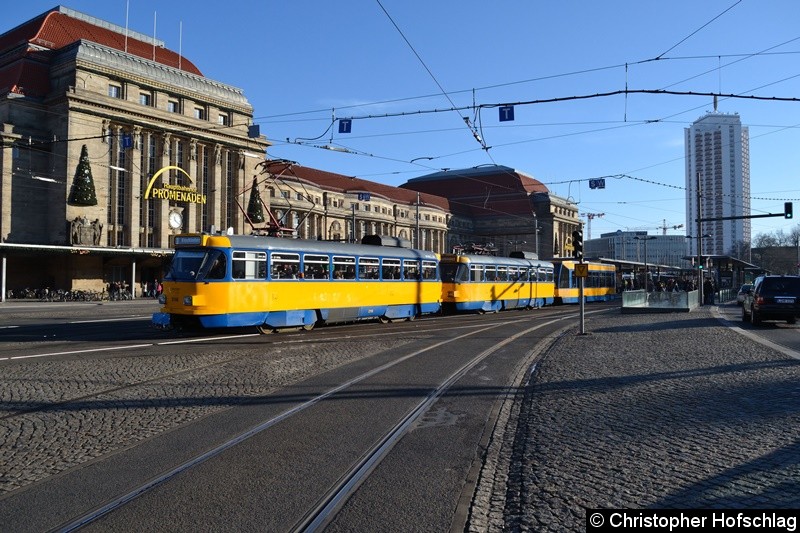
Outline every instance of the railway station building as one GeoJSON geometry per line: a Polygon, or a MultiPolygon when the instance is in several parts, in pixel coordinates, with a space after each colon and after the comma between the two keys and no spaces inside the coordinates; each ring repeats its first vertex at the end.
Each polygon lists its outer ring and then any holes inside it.
{"type": "Polygon", "coordinates": [[[139,297],[143,284],[159,279],[172,251],[172,242],[176,234],[214,231],[354,242],[368,235],[384,235],[420,249],[443,253],[478,245],[504,256],[514,249],[535,252],[544,259],[572,255],[571,231],[580,226],[576,204],[550,194],[544,185],[520,171],[496,165],[434,173],[395,187],[311,168],[290,161],[266,159],[270,143],[253,123],[254,111],[241,89],[204,76],[192,61],[167,48],[162,41],[64,7],[56,7],[0,35],[0,301],[25,288],[101,291],[117,283],[139,297]],[[266,217],[254,217],[249,205],[255,193],[266,217]]]}
{"type": "Polygon", "coordinates": [[[252,127],[253,110],[242,90],[207,77],[188,59],[165,47],[162,41],[59,6],[0,35],[0,254],[4,298],[7,290],[28,286],[99,290],[113,282],[136,284],[159,277],[174,234],[217,227],[245,231],[246,220],[241,197],[270,143],[252,127]]]}
{"type": "Polygon", "coordinates": [[[503,165],[483,165],[473,168],[448,170],[434,173],[409,180],[402,187],[407,189],[444,197],[448,199],[452,216],[448,234],[448,248],[452,249],[476,247],[493,248],[498,255],[507,256],[513,251],[525,251],[535,253],[543,259],[573,256],[572,231],[581,228],[577,204],[552,194],[544,184],[524,172],[503,165]]]}
{"type": "Polygon", "coordinates": [[[263,174],[257,180],[259,188],[264,189],[268,198],[270,217],[263,226],[254,225],[253,231],[301,238],[349,242],[360,242],[365,235],[377,235],[393,237],[416,248],[442,253],[448,252],[448,227],[454,223],[449,203],[445,198],[306,167],[293,162],[278,160],[265,161],[263,174]]]}

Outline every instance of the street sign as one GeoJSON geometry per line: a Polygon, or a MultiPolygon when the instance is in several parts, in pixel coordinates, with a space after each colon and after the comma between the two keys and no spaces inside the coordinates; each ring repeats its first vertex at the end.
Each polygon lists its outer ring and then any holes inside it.
{"type": "Polygon", "coordinates": [[[574,267],[574,272],[576,277],[581,278],[587,278],[588,276],[589,265],[582,263],[576,263],[574,267]]]}
{"type": "Polygon", "coordinates": [[[499,121],[503,122],[504,121],[515,121],[514,114],[514,106],[500,106],[499,109],[499,121]]]}

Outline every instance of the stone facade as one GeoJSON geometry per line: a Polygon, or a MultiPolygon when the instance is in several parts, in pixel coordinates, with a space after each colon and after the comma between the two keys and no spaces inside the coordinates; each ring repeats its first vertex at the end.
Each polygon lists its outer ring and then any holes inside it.
{"type": "Polygon", "coordinates": [[[470,243],[490,244],[500,256],[515,250],[538,252],[543,259],[571,255],[571,231],[580,226],[576,204],[550,194],[545,185],[522,173],[500,165],[453,171],[414,179],[399,188],[264,158],[270,143],[252,127],[253,109],[240,89],[204,77],[192,63],[151,38],[97,19],[59,6],[0,36],[0,267],[0,295],[22,287],[101,290],[116,282],[135,288],[161,277],[175,234],[229,229],[238,234],[278,234],[289,237],[354,242],[368,235],[390,236],[425,250],[448,254],[470,243]],[[77,205],[69,199],[85,144],[97,201],[96,205],[77,205]],[[246,212],[255,181],[268,221],[253,224],[246,212]]]}
{"type": "Polygon", "coordinates": [[[114,281],[134,283],[160,276],[163,258],[176,233],[207,231],[212,227],[245,231],[246,184],[257,172],[269,143],[251,130],[253,110],[240,89],[203,77],[191,62],[164,48],[161,42],[141,43],[147,36],[131,36],[131,50],[152,50],[153,58],[115,48],[123,29],[64,8],[56,8],[45,18],[33,20],[0,37],[0,117],[0,249],[14,285],[39,285],[53,283],[64,289],[85,285],[98,289],[114,281]],[[69,205],[68,199],[83,145],[87,147],[98,204],[92,206],[69,205]],[[55,16],[60,23],[59,36],[67,32],[74,40],[61,44],[45,39],[55,16]],[[58,274],[40,265],[40,254],[60,256],[58,274]],[[74,261],[76,245],[82,247],[81,253],[104,257],[100,262],[74,261]],[[192,192],[170,199],[153,195],[156,191],[192,192]],[[18,39],[30,27],[31,40],[18,39]],[[5,243],[28,245],[20,249],[5,243]],[[77,228],[85,220],[89,229],[77,228]]]}
{"type": "Polygon", "coordinates": [[[253,226],[252,232],[280,233],[299,238],[349,242],[358,242],[366,235],[389,236],[404,240],[416,248],[442,253],[448,252],[447,239],[448,227],[452,222],[448,201],[442,198],[364,180],[277,161],[266,163],[259,186],[265,188],[261,198],[267,197],[272,220],[262,226],[253,226]]]}
{"type": "Polygon", "coordinates": [[[552,194],[541,182],[520,171],[500,165],[486,165],[468,169],[452,169],[412,179],[402,186],[407,189],[442,196],[448,199],[452,216],[448,228],[447,248],[456,249],[484,248],[496,250],[497,255],[508,256],[511,251],[523,251],[537,253],[540,258],[572,257],[572,231],[581,227],[581,222],[578,217],[578,207],[575,203],[552,194]]]}

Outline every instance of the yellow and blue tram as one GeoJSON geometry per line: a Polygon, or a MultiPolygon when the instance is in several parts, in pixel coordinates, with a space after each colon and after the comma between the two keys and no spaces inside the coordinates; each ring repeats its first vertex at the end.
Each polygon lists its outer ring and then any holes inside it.
{"type": "Polygon", "coordinates": [[[535,259],[514,258],[465,254],[458,255],[444,254],[441,258],[440,267],[442,282],[442,302],[445,311],[457,311],[494,312],[507,309],[540,307],[554,302],[554,272],[552,263],[535,259]]]}
{"type": "Polygon", "coordinates": [[[286,327],[313,328],[316,323],[347,322],[373,318],[385,321],[403,319],[413,320],[417,315],[440,312],[441,306],[441,286],[436,253],[406,248],[278,238],[259,236],[192,234],[175,236],[175,255],[162,283],[161,312],[153,315],[153,324],[160,327],[177,327],[200,326],[208,328],[254,326],[264,332],[286,327]]]}
{"type": "MultiPolygon", "coordinates": [[[[613,265],[600,263],[588,262],[588,275],[584,284],[584,297],[586,302],[601,301],[609,301],[616,298],[616,267],[613,265]]],[[[578,261],[570,260],[554,260],[555,292],[555,304],[579,303],[579,280],[575,273],[575,265],[578,261]]]]}

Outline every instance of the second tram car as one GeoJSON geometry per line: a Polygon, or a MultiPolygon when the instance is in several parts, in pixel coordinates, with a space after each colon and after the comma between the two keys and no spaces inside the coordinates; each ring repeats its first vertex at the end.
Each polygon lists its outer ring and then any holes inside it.
{"type": "Polygon", "coordinates": [[[438,272],[438,257],[435,253],[405,248],[254,236],[193,234],[175,236],[175,253],[170,268],[163,281],[162,310],[153,316],[153,324],[162,327],[179,327],[200,326],[208,328],[254,326],[264,333],[286,327],[313,328],[316,323],[346,322],[373,318],[385,321],[401,319],[413,320],[417,315],[438,312],[441,307],[441,285],[438,272]]]}
{"type": "MultiPolygon", "coordinates": [[[[614,265],[588,262],[588,275],[584,284],[584,296],[586,302],[601,301],[609,301],[616,298],[616,269],[614,265]]],[[[575,267],[576,261],[570,260],[554,261],[555,277],[555,304],[571,304],[579,302],[579,282],[575,274],[575,267]]]]}
{"type": "Polygon", "coordinates": [[[442,281],[442,302],[445,311],[461,311],[494,312],[506,309],[540,307],[554,302],[554,272],[552,263],[539,260],[465,254],[460,255],[444,254],[441,258],[440,266],[442,281]]]}

